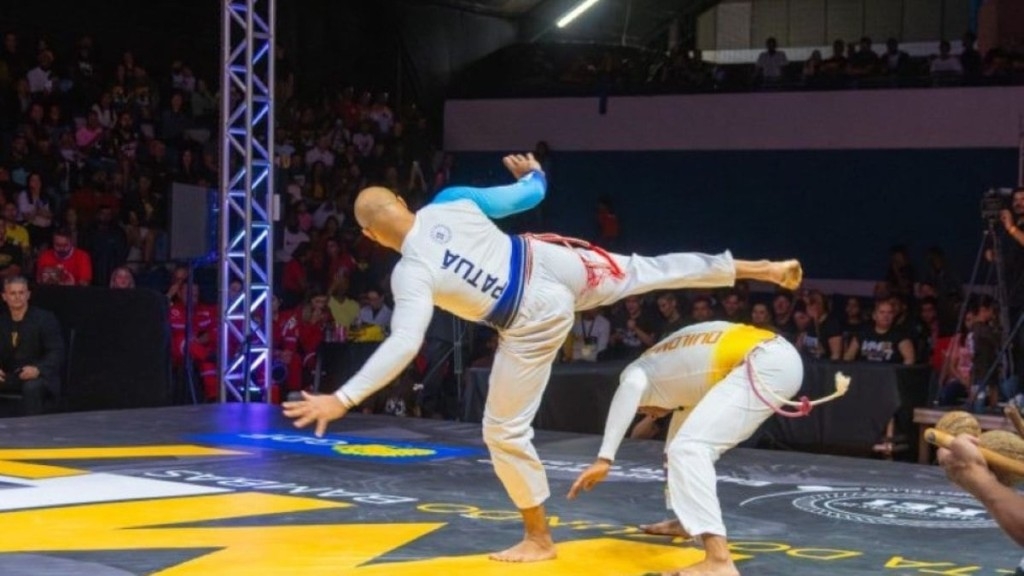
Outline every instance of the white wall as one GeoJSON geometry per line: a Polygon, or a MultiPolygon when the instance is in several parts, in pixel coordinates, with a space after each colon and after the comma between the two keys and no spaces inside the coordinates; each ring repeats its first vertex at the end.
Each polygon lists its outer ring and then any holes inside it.
{"type": "Polygon", "coordinates": [[[455,151],[502,151],[531,149],[536,141],[546,139],[554,149],[568,151],[738,150],[777,150],[1017,148],[1019,119],[1024,115],[1024,87],[956,88],[688,95],[610,98],[605,116],[600,114],[598,98],[572,98],[505,100],[448,100],[445,113],[445,148],[455,151]]]}

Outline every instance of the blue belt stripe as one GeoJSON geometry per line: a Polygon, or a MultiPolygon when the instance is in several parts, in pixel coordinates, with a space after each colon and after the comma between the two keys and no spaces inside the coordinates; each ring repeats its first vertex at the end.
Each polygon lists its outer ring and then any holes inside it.
{"type": "Polygon", "coordinates": [[[508,284],[484,322],[498,329],[506,329],[512,324],[519,310],[528,274],[529,258],[529,247],[526,239],[520,236],[510,236],[512,250],[510,260],[508,284]]]}

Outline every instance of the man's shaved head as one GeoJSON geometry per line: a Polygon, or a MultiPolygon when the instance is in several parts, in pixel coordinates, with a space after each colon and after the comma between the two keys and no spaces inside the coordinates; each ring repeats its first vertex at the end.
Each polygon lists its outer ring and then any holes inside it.
{"type": "Polygon", "coordinates": [[[398,196],[389,189],[381,187],[369,187],[362,190],[357,197],[354,206],[355,216],[361,227],[368,228],[372,226],[375,220],[383,213],[393,205],[400,204],[400,200],[398,196]]]}
{"type": "Polygon", "coordinates": [[[355,216],[365,236],[384,246],[400,251],[405,237],[411,228],[415,220],[415,215],[411,212],[403,199],[395,193],[387,188],[374,186],[363,189],[357,197],[354,206],[355,216]]]}

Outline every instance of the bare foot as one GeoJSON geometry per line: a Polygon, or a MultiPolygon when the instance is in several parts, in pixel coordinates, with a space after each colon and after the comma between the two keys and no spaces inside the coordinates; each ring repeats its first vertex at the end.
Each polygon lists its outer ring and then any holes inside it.
{"type": "Polygon", "coordinates": [[[720,561],[713,561],[705,559],[705,560],[691,566],[675,571],[663,573],[663,576],[741,576],[731,559],[726,562],[720,561]]]}
{"type": "Polygon", "coordinates": [[[790,290],[798,288],[802,282],[803,272],[799,261],[795,260],[787,260],[779,262],[772,262],[772,275],[775,279],[775,283],[784,288],[790,290]]]}
{"type": "Polygon", "coordinates": [[[678,519],[669,519],[653,524],[640,525],[639,527],[645,534],[663,536],[690,538],[691,536],[682,528],[681,523],[678,519]]]}
{"type": "Polygon", "coordinates": [[[496,561],[517,563],[526,562],[535,562],[555,559],[557,555],[555,546],[550,538],[544,539],[525,538],[523,541],[508,549],[490,555],[489,558],[496,561]]]}

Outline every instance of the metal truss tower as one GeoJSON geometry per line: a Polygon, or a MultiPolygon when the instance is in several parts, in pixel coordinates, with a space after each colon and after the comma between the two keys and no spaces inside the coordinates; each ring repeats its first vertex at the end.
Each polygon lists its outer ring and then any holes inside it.
{"type": "MultiPolygon", "coordinates": [[[[221,389],[220,401],[249,401],[253,387],[266,387],[270,381],[272,341],[271,291],[273,266],[273,237],[274,165],[273,161],[275,0],[222,0],[222,38],[220,195],[220,328],[219,356],[221,389]],[[232,294],[228,287],[235,281],[241,284],[241,292],[232,294]]],[[[268,393],[261,396],[268,401],[268,393]]]]}

